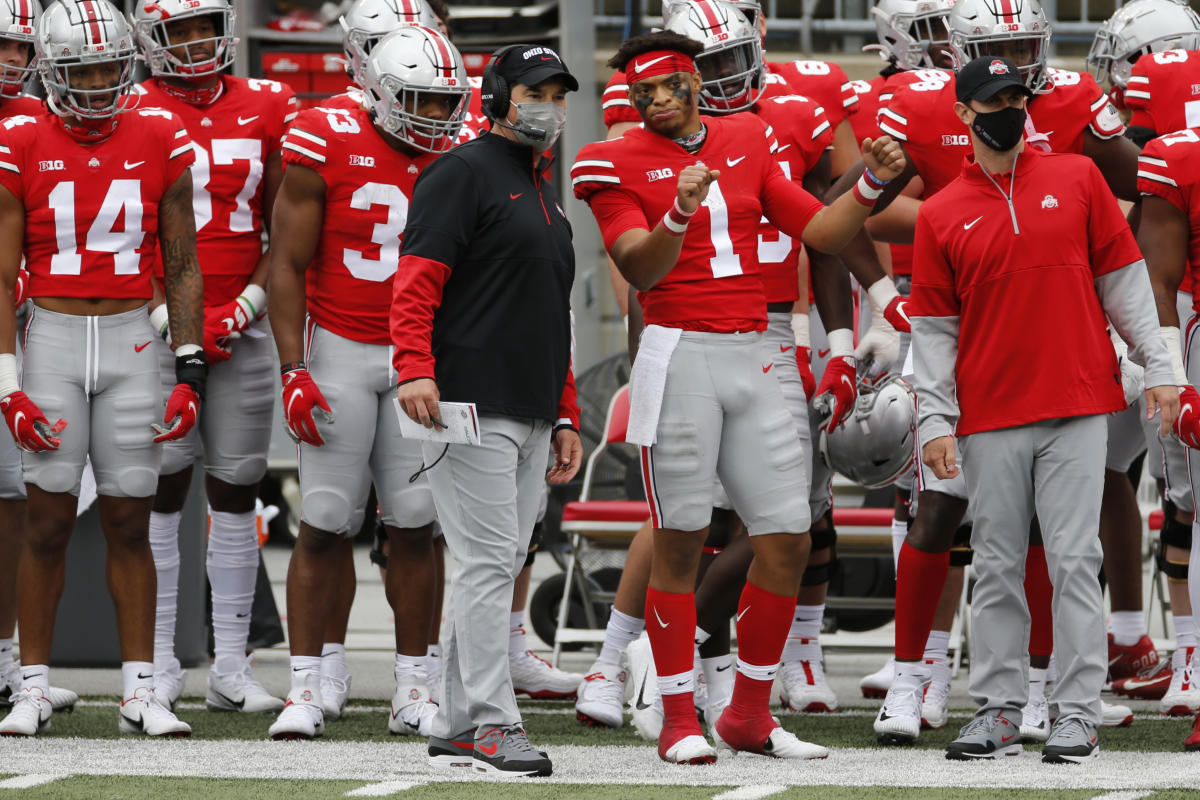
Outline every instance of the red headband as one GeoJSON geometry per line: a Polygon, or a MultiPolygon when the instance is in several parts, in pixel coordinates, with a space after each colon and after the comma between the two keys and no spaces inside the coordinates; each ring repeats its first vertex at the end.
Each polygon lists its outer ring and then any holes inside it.
{"type": "Polygon", "coordinates": [[[697,71],[693,59],[685,54],[672,50],[656,50],[640,54],[628,62],[625,67],[626,80],[631,83],[653,77],[680,72],[693,73],[697,71]]]}

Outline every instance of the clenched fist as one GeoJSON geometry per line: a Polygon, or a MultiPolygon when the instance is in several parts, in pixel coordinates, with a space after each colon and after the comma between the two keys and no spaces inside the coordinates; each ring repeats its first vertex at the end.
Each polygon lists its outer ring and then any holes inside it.
{"type": "Polygon", "coordinates": [[[686,214],[692,214],[706,198],[710,184],[718,179],[720,175],[720,170],[710,170],[700,161],[695,164],[684,168],[678,176],[677,189],[677,197],[680,208],[686,214]]]}
{"type": "Polygon", "coordinates": [[[875,139],[867,138],[863,140],[861,154],[863,162],[875,177],[882,181],[888,181],[898,176],[904,170],[906,163],[903,151],[899,143],[885,135],[875,139]]]}

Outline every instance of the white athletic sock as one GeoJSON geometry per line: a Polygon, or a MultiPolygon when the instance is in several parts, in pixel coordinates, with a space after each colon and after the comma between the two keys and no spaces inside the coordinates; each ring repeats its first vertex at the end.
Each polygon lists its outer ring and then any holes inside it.
{"type": "Polygon", "coordinates": [[[735,661],[730,653],[710,658],[700,659],[701,668],[707,687],[709,706],[717,705],[720,701],[727,704],[732,695],[735,676],[735,671],[732,667],[735,661]]]}
{"type": "Polygon", "coordinates": [[[0,639],[0,668],[14,662],[14,658],[13,639],[11,638],[0,639]]]}
{"type": "Polygon", "coordinates": [[[908,529],[907,522],[894,518],[891,527],[892,546],[894,559],[894,565],[898,571],[898,560],[900,551],[903,543],[907,535],[908,529]]]}
{"type": "Polygon", "coordinates": [[[1173,619],[1175,634],[1177,648],[1194,647],[1197,645],[1197,634],[1192,615],[1187,615],[1183,616],[1175,615],[1173,619]]]}
{"type": "Polygon", "coordinates": [[[929,635],[923,656],[924,660],[946,661],[948,654],[948,647],[950,635],[950,631],[940,631],[932,630],[929,635]]]}
{"type": "Polygon", "coordinates": [[[440,645],[429,645],[426,654],[422,660],[423,666],[427,679],[431,681],[440,676],[443,669],[442,653],[440,645]]]}
{"type": "Polygon", "coordinates": [[[640,636],[644,628],[644,620],[639,618],[628,615],[612,607],[609,619],[606,628],[605,637],[601,651],[597,659],[597,663],[612,665],[620,665],[622,655],[630,643],[640,636]]]}
{"type": "Polygon", "coordinates": [[[1028,672],[1029,680],[1030,696],[1039,695],[1044,697],[1047,678],[1048,668],[1038,668],[1030,667],[1028,672]]]}
{"type": "Polygon", "coordinates": [[[1053,685],[1057,680],[1057,673],[1056,660],[1053,654],[1052,654],[1046,670],[1045,680],[1047,685],[1053,685]]]}
{"type": "Polygon", "coordinates": [[[525,614],[524,610],[519,611],[514,611],[510,613],[510,625],[509,654],[510,658],[516,656],[523,654],[528,648],[526,633],[523,626],[525,614]]]}
{"type": "Polygon", "coordinates": [[[1115,611],[1110,614],[1109,630],[1112,634],[1116,644],[1122,646],[1130,646],[1137,643],[1147,633],[1144,615],[1142,611],[1115,611]]]}
{"type": "Polygon", "coordinates": [[[782,654],[782,662],[787,663],[803,659],[803,648],[818,638],[824,614],[825,604],[811,606],[798,604],[795,608],[793,621],[782,654]]]}
{"type": "Polygon", "coordinates": [[[349,672],[345,660],[345,645],[341,643],[323,643],[321,662],[321,675],[344,679],[349,672]]]}
{"type": "Polygon", "coordinates": [[[149,526],[149,541],[157,574],[157,587],[154,642],[154,660],[157,671],[171,671],[175,663],[174,643],[177,615],[178,582],[180,567],[178,536],[182,512],[160,513],[151,511],[149,526]]]}
{"type": "Polygon", "coordinates": [[[49,669],[48,665],[27,665],[22,665],[21,674],[21,689],[40,688],[45,696],[49,694],[49,669]]]}
{"type": "Polygon", "coordinates": [[[893,687],[904,688],[912,688],[919,687],[928,678],[928,671],[922,662],[910,662],[896,660],[895,665],[895,671],[893,681],[893,687]]]}
{"type": "Polygon", "coordinates": [[[315,677],[319,680],[322,663],[321,656],[290,656],[291,674],[291,685],[293,689],[300,688],[306,684],[308,678],[315,677]]]}
{"type": "Polygon", "coordinates": [[[212,593],[212,622],[214,637],[214,670],[219,674],[239,673],[245,662],[251,612],[256,583],[259,557],[257,544],[255,511],[240,513],[212,511],[207,554],[207,571],[212,593]]]}
{"type": "Polygon", "coordinates": [[[426,677],[424,665],[424,657],[416,656],[408,656],[396,652],[394,664],[394,674],[398,684],[404,681],[415,680],[424,681],[426,677]]]}
{"type": "Polygon", "coordinates": [[[123,698],[132,698],[138,689],[143,688],[154,689],[154,666],[152,662],[130,661],[122,662],[123,698]]]}
{"type": "Polygon", "coordinates": [[[697,626],[696,629],[694,641],[696,648],[698,648],[707,642],[711,638],[711,634],[697,626]]]}

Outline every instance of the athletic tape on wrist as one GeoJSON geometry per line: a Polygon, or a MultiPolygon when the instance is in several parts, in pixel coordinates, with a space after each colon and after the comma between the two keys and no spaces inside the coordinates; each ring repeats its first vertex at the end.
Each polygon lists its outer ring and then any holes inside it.
{"type": "Polygon", "coordinates": [[[169,317],[169,313],[165,302],[151,311],[149,317],[150,323],[156,332],[166,341],[170,344],[169,317]]]}
{"type": "Polygon", "coordinates": [[[251,320],[257,319],[259,315],[265,313],[267,297],[265,291],[262,287],[255,284],[248,284],[238,298],[239,303],[244,302],[248,308],[248,315],[251,320]]]}
{"type": "Polygon", "coordinates": [[[0,400],[20,390],[17,371],[16,356],[10,353],[0,354],[0,400]]]}
{"type": "Polygon", "coordinates": [[[811,341],[809,321],[810,318],[808,313],[792,313],[791,324],[795,345],[798,347],[806,348],[811,347],[811,341]]]}
{"type": "Polygon", "coordinates": [[[187,356],[202,352],[203,348],[199,345],[195,344],[183,344],[176,347],[174,352],[177,357],[182,356],[187,356]]]}
{"type": "Polygon", "coordinates": [[[899,293],[891,277],[886,275],[869,286],[867,291],[873,310],[880,317],[890,303],[899,293]]]}
{"type": "Polygon", "coordinates": [[[687,212],[683,210],[680,206],[678,198],[675,198],[673,205],[665,214],[662,221],[667,230],[676,235],[681,235],[686,232],[688,224],[695,211],[687,212]]]}
{"type": "Polygon", "coordinates": [[[853,334],[852,330],[845,328],[832,330],[827,333],[827,342],[829,346],[830,354],[830,359],[849,356],[852,357],[854,351],[853,334]]]}

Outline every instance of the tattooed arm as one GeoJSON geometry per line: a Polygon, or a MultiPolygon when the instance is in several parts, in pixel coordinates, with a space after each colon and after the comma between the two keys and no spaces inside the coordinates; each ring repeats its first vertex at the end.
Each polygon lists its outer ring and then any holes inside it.
{"type": "Polygon", "coordinates": [[[195,219],[192,201],[192,183],[190,170],[185,170],[160,200],[158,219],[159,246],[164,270],[164,281],[170,325],[171,340],[176,344],[203,344],[203,287],[201,273],[196,253],[195,219]]]}

